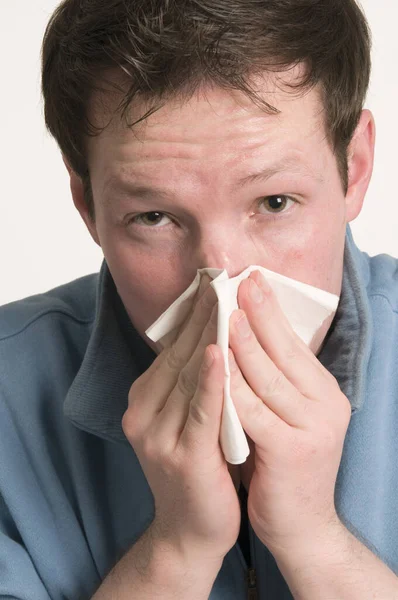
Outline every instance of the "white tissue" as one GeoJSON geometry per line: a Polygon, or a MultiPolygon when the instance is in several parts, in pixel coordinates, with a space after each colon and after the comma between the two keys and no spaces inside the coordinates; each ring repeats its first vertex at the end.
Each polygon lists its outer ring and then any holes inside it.
{"type": "Polygon", "coordinates": [[[226,461],[232,464],[243,464],[250,452],[246,437],[240,422],[230,394],[230,376],[228,359],[229,337],[229,318],[233,311],[238,308],[237,298],[240,282],[249,276],[252,271],[259,270],[271,286],[281,308],[294,330],[305,343],[309,345],[327,317],[336,312],[340,297],[320,289],[289,278],[259,266],[250,266],[239,275],[230,279],[226,270],[210,268],[199,269],[193,282],[185,291],[145,332],[149,339],[159,344],[163,349],[170,346],[176,338],[179,327],[187,318],[193,306],[193,302],[203,274],[208,274],[213,280],[210,284],[217,294],[218,305],[217,343],[221,348],[225,362],[224,403],[220,435],[220,442],[226,461]]]}

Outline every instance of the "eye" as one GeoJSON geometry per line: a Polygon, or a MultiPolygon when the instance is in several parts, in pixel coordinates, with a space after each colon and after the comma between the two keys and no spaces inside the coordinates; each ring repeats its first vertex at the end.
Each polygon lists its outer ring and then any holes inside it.
{"type": "Polygon", "coordinates": [[[167,218],[171,223],[171,219],[164,214],[165,213],[154,211],[149,212],[134,216],[129,220],[129,224],[131,223],[138,224],[142,223],[145,227],[154,228],[161,228],[158,224],[162,222],[162,218],[167,218]]]}
{"type": "Polygon", "coordinates": [[[296,201],[288,196],[282,194],[274,195],[265,197],[261,199],[260,204],[265,205],[271,209],[266,212],[270,212],[271,214],[275,214],[283,212],[286,212],[286,207],[291,205],[296,202],[296,201]],[[293,203],[288,205],[289,202],[293,203]]]}

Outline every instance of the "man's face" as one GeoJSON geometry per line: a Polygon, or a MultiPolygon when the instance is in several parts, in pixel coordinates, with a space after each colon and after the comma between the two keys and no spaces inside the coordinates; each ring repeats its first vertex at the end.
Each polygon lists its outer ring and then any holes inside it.
{"type": "MultiPolygon", "coordinates": [[[[279,115],[267,114],[240,93],[208,88],[206,94],[196,95],[188,102],[171,102],[131,131],[118,118],[100,137],[91,139],[89,147],[89,164],[96,215],[95,237],[100,244],[119,293],[135,328],[151,347],[156,348],[143,333],[191,283],[199,268],[212,267],[226,269],[230,277],[236,276],[250,265],[259,265],[286,276],[339,295],[341,290],[346,223],[357,216],[361,206],[348,204],[344,195],[335,157],[326,140],[317,90],[298,99],[263,80],[264,98],[281,111],[279,115]]],[[[330,325],[331,319],[322,330],[322,342],[330,325]]]]}

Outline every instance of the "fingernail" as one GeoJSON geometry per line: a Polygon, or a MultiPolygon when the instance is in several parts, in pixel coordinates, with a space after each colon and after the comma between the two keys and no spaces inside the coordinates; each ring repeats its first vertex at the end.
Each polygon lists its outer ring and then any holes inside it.
{"type": "Polygon", "coordinates": [[[259,287],[255,282],[253,279],[250,279],[249,289],[249,293],[252,300],[256,303],[260,303],[262,302],[264,298],[263,293],[259,287]]]}
{"type": "Polygon", "coordinates": [[[235,324],[235,327],[240,337],[245,339],[249,337],[251,333],[251,329],[248,321],[245,315],[243,314],[235,324]]]}

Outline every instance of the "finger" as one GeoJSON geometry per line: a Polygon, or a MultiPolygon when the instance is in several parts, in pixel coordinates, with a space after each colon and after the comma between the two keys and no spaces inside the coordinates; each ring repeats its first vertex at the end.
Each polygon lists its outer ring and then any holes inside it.
{"type": "Polygon", "coordinates": [[[198,345],[193,355],[184,368],[180,372],[175,386],[167,399],[159,416],[162,420],[162,431],[166,432],[165,437],[180,436],[188,417],[190,403],[196,392],[199,378],[199,374],[203,361],[204,354],[208,345],[215,343],[217,335],[217,323],[218,307],[216,304],[213,309],[212,314],[203,332],[198,345]]]}
{"type": "Polygon", "coordinates": [[[195,388],[193,392],[195,391],[201,366],[203,360],[203,356],[207,346],[211,344],[215,344],[217,340],[218,307],[218,304],[214,304],[210,317],[202,333],[201,337],[197,346],[186,366],[183,369],[188,379],[193,382],[195,388]]]}
{"type": "Polygon", "coordinates": [[[248,292],[251,278],[244,282],[245,286],[241,289],[242,304],[249,320],[252,329],[260,345],[278,368],[295,387],[305,396],[315,401],[319,400],[321,389],[329,396],[331,388],[335,386],[335,379],[323,366],[309,348],[294,331],[283,312],[272,289],[265,281],[260,272],[254,278],[263,292],[263,301],[257,304],[250,300],[248,292]]]}
{"type": "Polygon", "coordinates": [[[228,353],[230,374],[231,394],[232,399],[237,410],[240,421],[245,432],[257,447],[257,453],[264,445],[264,435],[272,433],[274,439],[283,439],[283,430],[291,426],[265,403],[261,401],[248,384],[245,379],[234,357],[233,351],[229,349],[228,353]]]}
{"type": "Polygon", "coordinates": [[[185,329],[169,348],[164,349],[157,357],[145,373],[135,382],[130,390],[129,399],[129,407],[135,406],[143,425],[153,419],[153,416],[161,411],[175,386],[181,371],[189,361],[197,347],[217,300],[214,290],[209,286],[195,306],[185,329]],[[145,391],[149,384],[151,388],[151,402],[147,403],[145,391]]]}
{"type": "Polygon", "coordinates": [[[211,286],[207,284],[207,287],[198,299],[187,319],[187,321],[181,329],[175,342],[174,342],[177,358],[182,356],[186,357],[185,365],[191,357],[197,346],[204,329],[211,315],[213,308],[217,302],[217,297],[215,292],[211,286]]]}
{"type": "Polygon", "coordinates": [[[178,337],[186,327],[191,319],[193,313],[196,305],[198,304],[207,290],[209,286],[211,279],[209,275],[204,274],[201,279],[198,289],[196,293],[192,304],[192,308],[181,325],[179,326],[178,337]]]}
{"type": "Polygon", "coordinates": [[[203,274],[201,278],[200,284],[197,293],[197,299],[199,300],[208,287],[211,281],[212,281],[211,277],[207,274],[203,274]]]}
{"type": "MultiPolygon", "coordinates": [[[[251,329],[244,312],[239,310],[231,314],[230,344],[240,370],[249,387],[257,398],[261,400],[264,404],[289,425],[299,427],[308,422],[307,416],[308,408],[306,404],[312,402],[301,394],[297,388],[286,378],[283,372],[279,369],[265,352],[251,329]],[[243,322],[247,327],[247,334],[244,338],[239,329],[243,322]]],[[[256,402],[253,398],[250,402],[256,402]]]]}
{"type": "Polygon", "coordinates": [[[183,448],[195,451],[204,459],[214,456],[214,451],[219,452],[220,462],[224,461],[219,441],[224,395],[224,362],[222,353],[218,345],[210,345],[206,351],[206,356],[213,355],[213,362],[207,369],[204,364],[200,371],[198,386],[189,406],[189,414],[180,438],[180,442],[183,448]]]}

